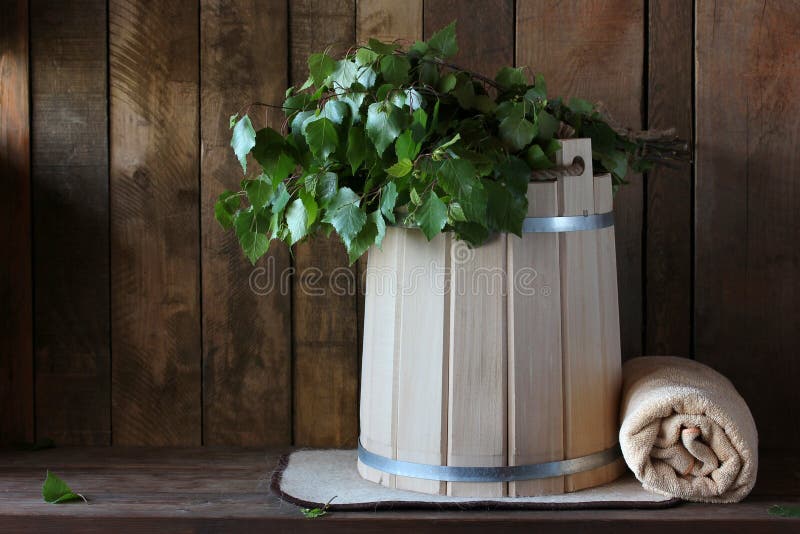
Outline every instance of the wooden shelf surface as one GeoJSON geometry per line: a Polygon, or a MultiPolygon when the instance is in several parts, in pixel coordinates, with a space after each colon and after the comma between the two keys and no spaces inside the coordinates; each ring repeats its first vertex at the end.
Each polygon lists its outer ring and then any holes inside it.
{"type": "Polygon", "coordinates": [[[269,491],[269,479],[280,455],[290,449],[248,450],[206,448],[198,449],[58,448],[34,452],[0,451],[0,532],[120,532],[141,531],[186,532],[415,532],[585,532],[611,533],[674,532],[691,524],[699,533],[714,528],[718,533],[749,532],[800,532],[800,519],[777,518],[766,511],[773,504],[800,504],[800,457],[788,453],[762,454],[758,485],[747,501],[734,505],[685,504],[664,510],[555,511],[371,512],[336,512],[315,520],[305,519],[296,506],[281,501],[269,491]],[[52,505],[42,502],[40,491],[47,468],[63,477],[74,490],[85,494],[90,504],[76,503],[52,505]]]}

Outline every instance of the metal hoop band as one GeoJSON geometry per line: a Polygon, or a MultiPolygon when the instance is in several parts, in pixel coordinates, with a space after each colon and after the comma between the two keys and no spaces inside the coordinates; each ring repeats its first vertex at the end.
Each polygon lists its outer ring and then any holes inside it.
{"type": "Polygon", "coordinates": [[[359,439],[358,450],[358,458],[365,465],[386,473],[415,478],[455,482],[502,482],[539,479],[573,474],[594,469],[612,463],[622,455],[618,444],[606,450],[584,456],[566,460],[516,466],[482,467],[442,466],[416,463],[391,459],[371,452],[365,449],[359,439]]]}
{"type": "Polygon", "coordinates": [[[528,217],[523,220],[522,232],[527,233],[550,232],[564,232],[594,230],[612,226],[614,225],[613,211],[599,214],[571,216],[547,217],[528,217]]]}

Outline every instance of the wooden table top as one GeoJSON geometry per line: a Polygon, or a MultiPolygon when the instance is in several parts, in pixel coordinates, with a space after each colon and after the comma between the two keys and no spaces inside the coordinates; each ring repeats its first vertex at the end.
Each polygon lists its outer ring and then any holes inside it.
{"type": "Polygon", "coordinates": [[[269,491],[269,479],[280,454],[290,449],[248,450],[207,448],[197,449],[58,448],[34,452],[0,451],[0,532],[105,532],[152,531],[175,532],[415,532],[575,532],[586,531],[608,533],[676,532],[682,523],[692,523],[700,532],[713,527],[719,534],[737,532],[800,532],[800,519],[774,517],[766,511],[772,504],[800,504],[800,454],[763,454],[757,487],[745,502],[734,505],[708,505],[686,504],[667,510],[436,512],[334,512],[317,519],[306,519],[295,506],[282,502],[269,491]],[[76,491],[84,494],[90,503],[45,504],[40,492],[47,468],[59,475],[76,491]]]}

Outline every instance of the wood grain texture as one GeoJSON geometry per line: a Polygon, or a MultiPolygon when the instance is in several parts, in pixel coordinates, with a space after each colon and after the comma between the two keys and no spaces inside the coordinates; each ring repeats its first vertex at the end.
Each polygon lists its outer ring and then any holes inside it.
{"type": "MultiPolygon", "coordinates": [[[[598,273],[601,331],[600,343],[602,350],[602,359],[603,373],[595,378],[603,384],[601,427],[598,432],[602,437],[603,448],[611,448],[619,443],[619,430],[621,423],[619,416],[620,399],[622,391],[621,345],[620,334],[618,292],[618,278],[616,262],[615,228],[612,226],[595,231],[598,251],[597,268],[598,273]]],[[[613,210],[612,176],[607,173],[593,176],[595,213],[606,213],[613,210]]],[[[627,469],[623,459],[619,458],[614,462],[598,469],[599,475],[610,481],[622,475],[627,469]]]]}
{"type": "MultiPolygon", "coordinates": [[[[286,1],[259,2],[252,0],[204,0],[201,4],[201,133],[203,348],[203,443],[209,445],[261,446],[291,443],[291,336],[291,297],[285,278],[290,265],[288,247],[277,241],[272,241],[268,255],[254,268],[245,257],[233,233],[222,230],[214,219],[213,204],[224,189],[238,190],[242,170],[231,149],[228,116],[251,102],[280,102],[287,84],[288,32],[286,1]]],[[[268,125],[278,129],[283,117],[279,111],[270,109],[268,125]]],[[[266,126],[263,113],[255,112],[253,118],[256,128],[266,126]]],[[[256,162],[252,160],[250,174],[255,173],[256,162]]]]}
{"type": "MultiPolygon", "coordinates": [[[[447,466],[507,466],[507,300],[505,295],[507,270],[507,235],[498,233],[480,247],[472,249],[463,242],[454,241],[451,252],[449,328],[449,369],[447,466]]],[[[499,497],[507,494],[507,483],[447,482],[447,495],[459,496],[499,497]]]]}
{"type": "Polygon", "coordinates": [[[107,110],[106,1],[96,0],[56,3],[33,0],[31,6],[32,176],[34,221],[35,347],[36,369],[36,435],[50,437],[60,445],[110,445],[109,236],[107,110]]]}
{"type": "MultiPolygon", "coordinates": [[[[561,325],[561,286],[558,233],[527,233],[520,237],[508,235],[508,377],[508,465],[522,465],[564,460],[562,350],[561,325]]],[[[529,183],[528,188],[528,217],[550,217],[559,215],[558,185],[554,183],[529,183]]],[[[541,480],[508,482],[508,496],[525,496],[564,493],[564,477],[553,477],[541,480]]]]}
{"type": "Polygon", "coordinates": [[[356,29],[356,38],[358,43],[366,42],[370,37],[386,42],[398,42],[406,45],[422,38],[423,34],[423,0],[407,0],[400,2],[392,0],[357,0],[356,29]]]}
{"type": "MultiPolygon", "coordinates": [[[[690,164],[678,169],[659,168],[647,173],[646,180],[645,293],[645,328],[644,353],[689,356],[692,351],[691,327],[692,261],[692,170],[690,164]]],[[[675,128],[678,135],[690,141],[692,134],[692,81],[694,32],[693,23],[693,5],[692,1],[649,0],[649,24],[647,128],[675,128]]]]}
{"type": "Polygon", "coordinates": [[[24,0],[3,0],[0,4],[0,114],[0,245],[5,258],[0,263],[0,444],[32,440],[34,436],[34,405],[32,319],[30,146],[28,48],[28,2],[24,0]]]}
{"type": "Polygon", "coordinates": [[[800,338],[800,215],[800,189],[797,178],[800,173],[800,131],[792,118],[800,113],[800,4],[786,0],[759,4],[747,2],[698,2],[697,7],[696,119],[697,135],[696,170],[696,360],[709,364],[730,378],[747,402],[759,427],[761,447],[797,448],[800,444],[800,419],[785,413],[800,404],[800,361],[796,356],[800,338]]]}
{"type": "Polygon", "coordinates": [[[110,53],[111,254],[112,352],[112,399],[113,443],[123,445],[198,445],[201,441],[201,359],[199,289],[199,195],[198,62],[199,45],[198,6],[193,2],[114,0],[109,3],[110,53]]]}
{"type": "MultiPolygon", "coordinates": [[[[547,82],[548,92],[551,96],[582,97],[602,104],[617,122],[635,128],[641,127],[641,101],[642,97],[644,12],[643,0],[518,0],[517,5],[516,48],[517,66],[528,66],[532,72],[543,74],[547,82]]],[[[615,198],[616,241],[620,284],[620,304],[623,358],[628,358],[642,354],[642,233],[643,189],[641,175],[630,175],[630,184],[623,187],[615,198]]]]}
{"type": "MultiPolygon", "coordinates": [[[[405,243],[402,257],[397,266],[397,273],[403,277],[399,286],[397,361],[397,398],[395,446],[395,458],[399,460],[432,465],[447,465],[448,353],[449,296],[446,273],[449,272],[452,235],[440,233],[429,242],[421,231],[400,229],[405,243]]],[[[396,476],[396,488],[443,495],[446,491],[446,483],[438,481],[396,476]]]]}
{"type": "MultiPolygon", "coordinates": [[[[367,450],[388,458],[396,458],[397,405],[399,382],[397,353],[400,343],[398,332],[400,321],[399,287],[403,282],[397,268],[403,264],[405,245],[405,229],[389,227],[380,250],[374,246],[369,250],[368,265],[366,272],[366,291],[364,325],[364,354],[361,383],[360,424],[360,441],[367,450]]],[[[395,477],[366,466],[359,461],[359,472],[368,480],[395,488],[395,477]]]]}
{"type": "Polygon", "coordinates": [[[800,461],[796,455],[762,455],[757,486],[747,501],[734,505],[685,504],[664,510],[559,510],[555,511],[417,510],[396,510],[377,513],[337,511],[319,520],[309,521],[294,507],[265,490],[264,474],[272,470],[285,449],[251,450],[202,448],[180,449],[132,449],[114,448],[64,448],[28,453],[4,451],[0,461],[0,527],[0,532],[71,533],[141,532],[330,533],[464,533],[519,532],[627,534],[668,534],[698,526],[727,534],[774,533],[796,533],[797,521],[767,514],[770,504],[800,504],[796,474],[800,469],[800,461]],[[41,501],[41,475],[47,468],[56,469],[75,487],[84,490],[91,504],[51,505],[41,501]]]}
{"type": "MultiPolygon", "coordinates": [[[[358,433],[358,405],[359,349],[357,269],[349,266],[345,248],[337,236],[327,237],[319,236],[297,246],[294,251],[295,274],[292,291],[293,348],[294,382],[293,396],[294,444],[321,447],[355,447],[358,433]]],[[[353,0],[309,1],[290,2],[291,37],[290,48],[290,83],[301,85],[308,76],[307,58],[310,53],[321,52],[333,45],[331,53],[344,52],[355,39],[355,8],[353,0]]]]}
{"type": "Polygon", "coordinates": [[[492,78],[501,67],[514,65],[514,0],[433,0],[424,3],[424,28],[425,38],[429,39],[432,34],[455,20],[459,51],[451,60],[455,63],[492,78]]]}
{"type": "MultiPolygon", "coordinates": [[[[602,451],[607,448],[609,402],[613,402],[608,393],[608,386],[603,378],[608,374],[604,358],[602,305],[598,239],[596,232],[568,232],[559,234],[559,248],[561,271],[564,418],[564,453],[566,460],[602,451]]],[[[579,176],[562,177],[558,181],[560,214],[567,216],[596,213],[594,185],[590,140],[586,139],[562,140],[562,149],[557,153],[556,164],[566,166],[579,156],[585,163],[584,173],[579,176]]],[[[573,491],[602,484],[615,478],[608,467],[565,476],[565,490],[573,491]]]]}

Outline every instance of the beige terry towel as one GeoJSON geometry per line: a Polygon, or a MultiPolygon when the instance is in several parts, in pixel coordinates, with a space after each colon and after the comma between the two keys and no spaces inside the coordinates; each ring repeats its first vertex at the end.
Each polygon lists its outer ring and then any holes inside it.
{"type": "Polygon", "coordinates": [[[628,361],[623,368],[620,443],[625,460],[646,489],[662,494],[698,502],[723,503],[740,501],[751,491],[755,483],[758,463],[756,427],[749,409],[730,381],[709,367],[686,358],[670,357],[642,357],[628,361]]]}

